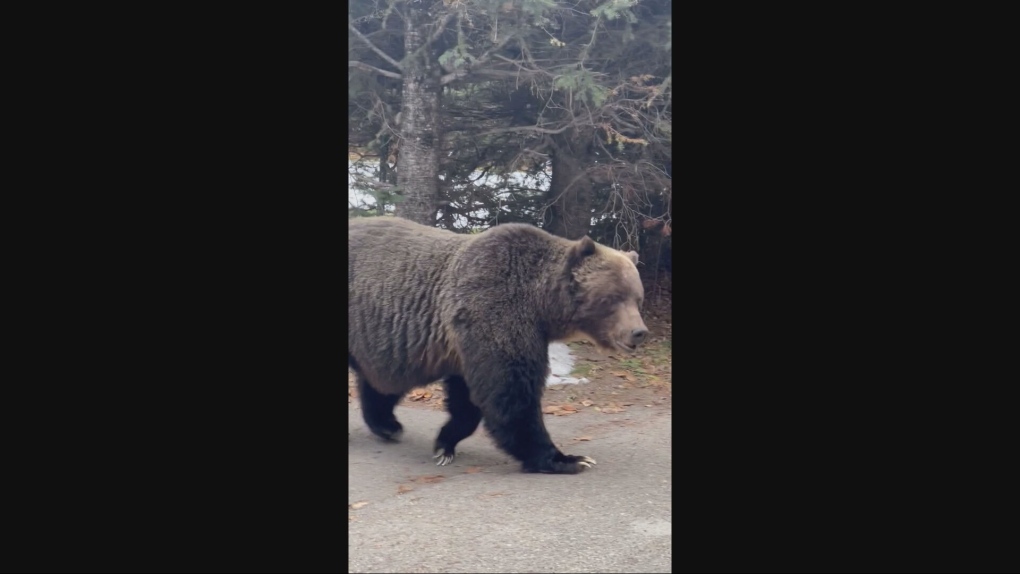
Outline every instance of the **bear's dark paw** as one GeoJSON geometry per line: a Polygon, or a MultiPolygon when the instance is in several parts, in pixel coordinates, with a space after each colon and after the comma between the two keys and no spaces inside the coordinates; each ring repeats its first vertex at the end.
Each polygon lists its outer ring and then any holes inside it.
{"type": "Polygon", "coordinates": [[[437,466],[444,466],[452,462],[455,457],[454,448],[445,448],[437,446],[433,458],[438,459],[436,463],[437,466]]]}
{"type": "Polygon", "coordinates": [[[581,472],[587,468],[593,467],[596,463],[595,459],[585,456],[566,455],[558,453],[551,458],[541,461],[524,464],[523,469],[526,472],[550,473],[555,474],[576,474],[581,472]]]}
{"type": "Polygon", "coordinates": [[[370,430],[375,434],[385,440],[393,442],[398,441],[403,432],[403,427],[396,419],[383,423],[377,423],[370,426],[370,430]]]}

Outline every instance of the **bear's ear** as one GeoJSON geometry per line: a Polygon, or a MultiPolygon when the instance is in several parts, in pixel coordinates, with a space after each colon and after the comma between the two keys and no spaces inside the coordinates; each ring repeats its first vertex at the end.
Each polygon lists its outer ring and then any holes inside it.
{"type": "Polygon", "coordinates": [[[632,262],[635,266],[638,264],[639,257],[637,252],[633,251],[627,251],[629,252],[625,252],[625,254],[632,262]]]}
{"type": "Polygon", "coordinates": [[[588,257],[596,253],[596,244],[590,237],[586,236],[576,242],[571,248],[569,258],[569,265],[573,269],[588,257]]]}

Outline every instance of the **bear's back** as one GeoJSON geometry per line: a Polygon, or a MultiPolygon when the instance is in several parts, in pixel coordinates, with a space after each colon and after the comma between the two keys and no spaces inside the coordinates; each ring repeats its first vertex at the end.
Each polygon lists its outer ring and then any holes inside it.
{"type": "Polygon", "coordinates": [[[417,274],[425,274],[431,278],[438,269],[444,266],[460,244],[467,238],[450,232],[421,225],[402,219],[386,216],[351,220],[349,224],[348,244],[349,272],[367,273],[382,279],[394,273],[403,274],[405,279],[425,279],[417,274]]]}
{"type": "Polygon", "coordinates": [[[442,318],[444,300],[448,298],[449,269],[453,256],[470,237],[421,225],[402,219],[382,216],[349,221],[349,284],[349,352],[383,392],[398,393],[437,378],[450,370],[452,345],[442,318]]]}

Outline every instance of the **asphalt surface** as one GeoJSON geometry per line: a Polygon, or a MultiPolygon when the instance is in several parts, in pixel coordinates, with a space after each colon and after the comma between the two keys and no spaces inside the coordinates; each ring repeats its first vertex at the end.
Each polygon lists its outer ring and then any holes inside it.
{"type": "Polygon", "coordinates": [[[584,412],[566,416],[546,416],[546,424],[554,441],[564,453],[594,457],[598,465],[577,475],[521,474],[519,463],[497,449],[482,428],[459,444],[455,461],[440,468],[431,460],[431,445],[448,416],[440,411],[398,407],[397,414],[405,429],[400,443],[383,443],[366,429],[359,410],[349,404],[349,523],[349,572],[670,572],[672,568],[671,501],[671,411],[664,408],[630,407],[626,412],[611,414],[584,412]]]}

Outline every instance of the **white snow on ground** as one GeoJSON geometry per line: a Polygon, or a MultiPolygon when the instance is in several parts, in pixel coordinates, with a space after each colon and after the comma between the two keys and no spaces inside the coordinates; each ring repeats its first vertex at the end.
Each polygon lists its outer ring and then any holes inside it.
{"type": "MultiPolygon", "coordinates": [[[[358,187],[354,174],[356,172],[363,176],[373,177],[375,173],[375,167],[365,164],[357,164],[349,159],[349,178],[348,183],[349,205],[370,208],[375,208],[375,198],[367,190],[358,187]]],[[[550,182],[551,172],[539,177],[516,172],[507,175],[508,180],[515,185],[538,190],[546,190],[550,182]]],[[[499,186],[502,179],[497,176],[478,171],[473,173],[474,185],[485,186],[499,186]]],[[[470,212],[473,217],[484,218],[489,217],[488,210],[480,209],[470,212]]],[[[505,198],[509,196],[509,191],[497,192],[497,196],[505,198]]],[[[466,221],[459,216],[454,216],[455,221],[466,225],[466,221]]],[[[394,206],[387,206],[387,211],[393,212],[394,206]]]]}
{"type": "Polygon", "coordinates": [[[575,378],[570,375],[574,365],[574,357],[570,354],[569,347],[564,343],[551,343],[549,348],[550,374],[546,381],[546,385],[559,384],[573,384],[590,382],[585,378],[575,378]]]}

